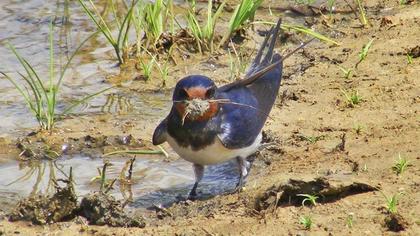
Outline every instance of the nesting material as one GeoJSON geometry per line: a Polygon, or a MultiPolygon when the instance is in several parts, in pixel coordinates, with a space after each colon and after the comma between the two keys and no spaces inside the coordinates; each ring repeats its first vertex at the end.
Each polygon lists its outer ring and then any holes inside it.
{"type": "Polygon", "coordinates": [[[184,103],[186,103],[185,114],[184,116],[187,117],[187,116],[194,119],[194,118],[199,117],[205,114],[205,113],[210,107],[210,103],[206,100],[204,100],[196,98],[196,99],[189,100],[184,103]]]}

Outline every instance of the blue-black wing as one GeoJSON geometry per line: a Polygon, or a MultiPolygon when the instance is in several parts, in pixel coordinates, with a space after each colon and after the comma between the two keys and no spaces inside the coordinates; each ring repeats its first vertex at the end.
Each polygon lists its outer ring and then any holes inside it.
{"type": "Polygon", "coordinates": [[[167,129],[167,118],[165,118],[156,128],[153,135],[152,141],[153,145],[158,145],[163,143],[166,141],[167,129]]]}
{"type": "Polygon", "coordinates": [[[228,148],[242,148],[251,145],[260,133],[275,101],[280,86],[282,73],[282,66],[281,55],[273,53],[275,44],[279,33],[281,21],[279,21],[266,37],[249,70],[245,79],[236,81],[232,83],[219,88],[217,94],[217,99],[224,99],[227,101],[222,105],[221,116],[221,127],[219,137],[224,145],[228,148]],[[268,49],[263,58],[263,53],[267,45],[269,41],[268,49]]]}
{"type": "Polygon", "coordinates": [[[227,93],[216,93],[216,99],[223,99],[227,101],[221,104],[221,108],[218,114],[220,127],[218,135],[219,138],[225,147],[232,149],[241,148],[251,145],[260,132],[264,121],[258,121],[258,102],[249,89],[245,87],[232,89],[227,93]]]}

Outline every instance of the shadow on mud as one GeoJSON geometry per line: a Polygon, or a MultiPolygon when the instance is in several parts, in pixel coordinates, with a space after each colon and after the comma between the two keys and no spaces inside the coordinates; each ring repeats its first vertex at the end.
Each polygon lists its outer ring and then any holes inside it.
{"type": "Polygon", "coordinates": [[[287,183],[272,187],[266,190],[263,195],[258,198],[255,205],[256,210],[261,211],[286,205],[293,205],[297,206],[304,205],[305,200],[310,195],[315,196],[317,200],[319,198],[319,203],[328,203],[336,201],[348,196],[358,194],[379,190],[379,188],[375,186],[355,180],[353,180],[349,177],[343,176],[334,176],[330,178],[325,177],[306,180],[290,179],[287,183]]]}

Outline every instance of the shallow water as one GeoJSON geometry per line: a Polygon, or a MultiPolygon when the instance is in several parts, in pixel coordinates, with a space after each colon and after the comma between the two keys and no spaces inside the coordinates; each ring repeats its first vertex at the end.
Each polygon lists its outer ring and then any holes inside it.
{"type": "MultiPolygon", "coordinates": [[[[50,20],[54,22],[55,65],[58,69],[66,63],[67,59],[82,41],[94,32],[92,25],[82,13],[78,2],[65,0],[58,1],[46,0],[31,0],[21,1],[5,0],[0,2],[0,70],[18,79],[16,71],[24,71],[11,51],[5,44],[9,41],[17,50],[35,69],[44,79],[48,79],[49,47],[48,43],[49,27],[50,20]]],[[[68,105],[72,101],[110,86],[111,85],[102,82],[105,77],[105,73],[114,73],[119,72],[112,57],[113,50],[104,42],[102,37],[98,36],[86,44],[83,49],[74,59],[71,67],[67,72],[60,91],[61,109],[64,104],[68,105]]],[[[20,133],[26,129],[36,127],[37,123],[32,116],[28,116],[28,110],[22,97],[8,80],[0,79],[0,94],[2,98],[0,102],[0,136],[9,136],[20,133]]],[[[105,103],[106,96],[98,96],[92,103],[105,103]]],[[[85,112],[91,112],[88,108],[85,112]]]]}
{"type": "MultiPolygon", "coordinates": [[[[132,203],[128,206],[136,208],[147,208],[156,205],[168,205],[181,199],[185,199],[194,181],[191,165],[183,160],[164,162],[162,158],[154,156],[143,156],[134,161],[131,187],[123,184],[118,180],[127,160],[122,158],[92,158],[80,155],[81,156],[68,156],[62,157],[55,161],[46,161],[32,162],[28,165],[21,162],[11,162],[0,166],[0,203],[8,207],[19,199],[35,193],[54,193],[53,180],[66,179],[72,166],[76,192],[78,196],[82,196],[92,191],[98,191],[100,187],[100,180],[93,180],[98,174],[97,168],[102,169],[105,160],[112,164],[107,168],[106,175],[107,180],[117,179],[111,193],[119,199],[126,199],[132,196],[132,203]]],[[[209,197],[233,189],[238,179],[238,171],[234,161],[217,166],[213,166],[206,169],[204,178],[198,189],[201,196],[209,197]]]]}

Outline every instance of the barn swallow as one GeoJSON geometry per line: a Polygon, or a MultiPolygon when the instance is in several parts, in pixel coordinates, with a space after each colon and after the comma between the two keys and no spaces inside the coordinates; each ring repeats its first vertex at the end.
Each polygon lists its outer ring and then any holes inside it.
{"type": "Polygon", "coordinates": [[[243,185],[244,179],[248,174],[249,162],[245,159],[256,152],[260,145],[262,138],[262,130],[274,103],[280,87],[284,59],[306,45],[309,41],[299,47],[284,57],[277,53],[274,54],[274,47],[279,34],[281,20],[279,20],[266,36],[244,79],[238,80],[229,84],[219,87],[208,77],[201,75],[190,75],[180,80],[176,85],[172,97],[173,105],[168,115],[156,128],[153,135],[153,144],[157,145],[167,142],[181,158],[193,163],[195,182],[189,194],[190,199],[196,197],[196,189],[204,174],[204,166],[221,163],[236,158],[239,168],[239,180],[235,189],[240,190],[243,185]]]}

